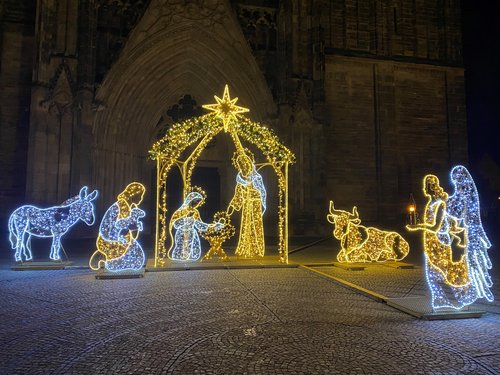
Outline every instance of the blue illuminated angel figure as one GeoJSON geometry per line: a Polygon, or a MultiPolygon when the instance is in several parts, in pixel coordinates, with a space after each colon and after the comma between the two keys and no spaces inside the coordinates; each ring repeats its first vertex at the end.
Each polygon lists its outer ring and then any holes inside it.
{"type": "Polygon", "coordinates": [[[11,214],[8,224],[10,234],[9,238],[13,249],[15,249],[15,261],[22,261],[22,253],[27,261],[32,260],[31,243],[30,244],[31,236],[40,237],[52,237],[52,244],[50,254],[50,259],[55,260],[60,260],[61,238],[70,228],[80,220],[84,221],[88,226],[93,225],[95,218],[93,201],[98,197],[98,191],[94,190],[91,194],[87,194],[87,187],[85,186],[80,191],[78,195],[65,201],[62,205],[43,209],[28,205],[20,207],[11,214]]]}
{"type": "Polygon", "coordinates": [[[453,185],[455,190],[452,196],[447,200],[447,214],[455,218],[461,225],[465,227],[465,234],[466,256],[469,280],[475,291],[475,299],[480,298],[484,298],[491,302],[494,298],[490,289],[492,286],[492,281],[488,271],[493,267],[487,251],[492,246],[482,226],[480,215],[480,205],[478,193],[472,177],[468,170],[464,166],[458,165],[453,168],[450,174],[453,185]]]}
{"type": "Polygon", "coordinates": [[[145,212],[137,206],[142,202],[145,192],[145,188],[141,183],[133,182],[128,185],[117,197],[117,201],[109,207],[102,219],[96,245],[97,249],[90,259],[89,265],[93,270],[97,270],[103,266],[107,271],[120,271],[131,270],[136,271],[142,268],[145,262],[145,254],[140,244],[137,240],[139,233],[144,229],[140,219],[145,216],[145,212]]]}
{"type": "Polygon", "coordinates": [[[215,225],[217,229],[222,228],[223,224],[219,223],[213,224],[204,223],[201,219],[198,209],[204,202],[205,198],[205,193],[200,189],[193,189],[186,197],[180,208],[175,211],[170,221],[169,227],[172,244],[169,250],[168,255],[170,259],[185,261],[198,260],[201,255],[201,246],[198,231],[206,231],[210,226],[215,225]],[[171,233],[175,229],[175,236],[171,233]]]}

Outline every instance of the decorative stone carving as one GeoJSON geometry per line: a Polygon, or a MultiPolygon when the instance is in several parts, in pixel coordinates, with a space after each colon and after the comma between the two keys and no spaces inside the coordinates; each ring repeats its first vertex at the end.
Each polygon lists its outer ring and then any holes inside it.
{"type": "Polygon", "coordinates": [[[203,113],[202,107],[198,106],[196,101],[190,94],[186,94],[175,104],[166,110],[158,122],[156,129],[156,140],[163,138],[167,130],[171,123],[181,121],[193,117],[201,116],[203,113]]]}
{"type": "Polygon", "coordinates": [[[40,102],[40,106],[46,110],[50,114],[59,117],[61,117],[72,110],[74,103],[74,90],[75,84],[72,79],[71,72],[69,67],[64,60],[63,60],[56,70],[53,79],[48,83],[49,92],[48,97],[40,102]]]}

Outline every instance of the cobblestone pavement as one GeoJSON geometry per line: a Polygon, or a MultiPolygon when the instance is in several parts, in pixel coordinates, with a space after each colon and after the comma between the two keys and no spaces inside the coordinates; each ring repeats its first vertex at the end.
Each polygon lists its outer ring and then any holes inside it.
{"type": "Polygon", "coordinates": [[[500,374],[500,316],[492,311],[480,319],[441,321],[421,321],[345,288],[310,271],[297,268],[275,269],[203,270],[147,273],[143,279],[96,280],[90,270],[40,271],[22,271],[0,270],[0,374],[111,374],[115,373],[178,374],[252,374],[256,373],[285,374],[459,374],[500,374]]]}
{"type": "MultiPolygon", "coordinates": [[[[353,271],[347,270],[337,267],[313,267],[324,273],[350,282],[354,284],[383,295],[387,297],[404,297],[423,296],[429,294],[428,287],[425,278],[424,269],[418,266],[413,269],[395,269],[383,264],[366,264],[366,269],[362,271],[353,271]]],[[[497,299],[490,303],[482,298],[472,305],[484,311],[500,314],[500,279],[497,274],[492,274],[493,286],[491,289],[497,299]]]]}

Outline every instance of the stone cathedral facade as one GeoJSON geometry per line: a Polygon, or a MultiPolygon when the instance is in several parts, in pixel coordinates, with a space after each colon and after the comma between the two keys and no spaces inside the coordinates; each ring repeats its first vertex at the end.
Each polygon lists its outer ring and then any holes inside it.
{"type": "MultiPolygon", "coordinates": [[[[467,136],[461,44],[460,0],[75,0],[4,0],[0,6],[0,202],[2,223],[17,204],[26,202],[49,206],[77,193],[83,184],[101,190],[98,207],[104,209],[131,180],[141,181],[149,188],[148,202],[154,202],[155,164],[148,157],[148,150],[173,122],[204,113],[200,105],[213,102],[213,95],[221,95],[225,83],[229,83],[232,95],[239,97],[238,104],[250,108],[249,118],[269,124],[298,158],[290,172],[290,228],[293,235],[330,233],[326,218],[330,198],[338,208],[349,210],[356,204],[364,222],[402,223],[409,194],[419,192],[422,176],[429,172],[445,174],[453,164],[467,161],[467,136]]],[[[212,144],[202,156],[196,182],[206,189],[214,207],[225,206],[233,193],[234,170],[230,161],[233,152],[223,138],[212,144]]],[[[270,199],[278,193],[270,188],[270,199]]]]}

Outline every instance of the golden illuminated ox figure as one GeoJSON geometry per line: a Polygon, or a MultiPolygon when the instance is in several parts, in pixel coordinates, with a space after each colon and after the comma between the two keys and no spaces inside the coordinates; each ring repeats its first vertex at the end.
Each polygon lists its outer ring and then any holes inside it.
{"type": "Polygon", "coordinates": [[[352,213],[334,208],[334,202],[330,201],[329,213],[327,216],[327,220],[334,225],[333,236],[341,241],[341,250],[336,257],[339,262],[369,262],[374,261],[381,262],[390,260],[395,261],[401,260],[407,256],[409,252],[409,245],[400,234],[393,232],[383,231],[379,229],[360,225],[361,221],[356,207],[353,207],[352,213]]]}

